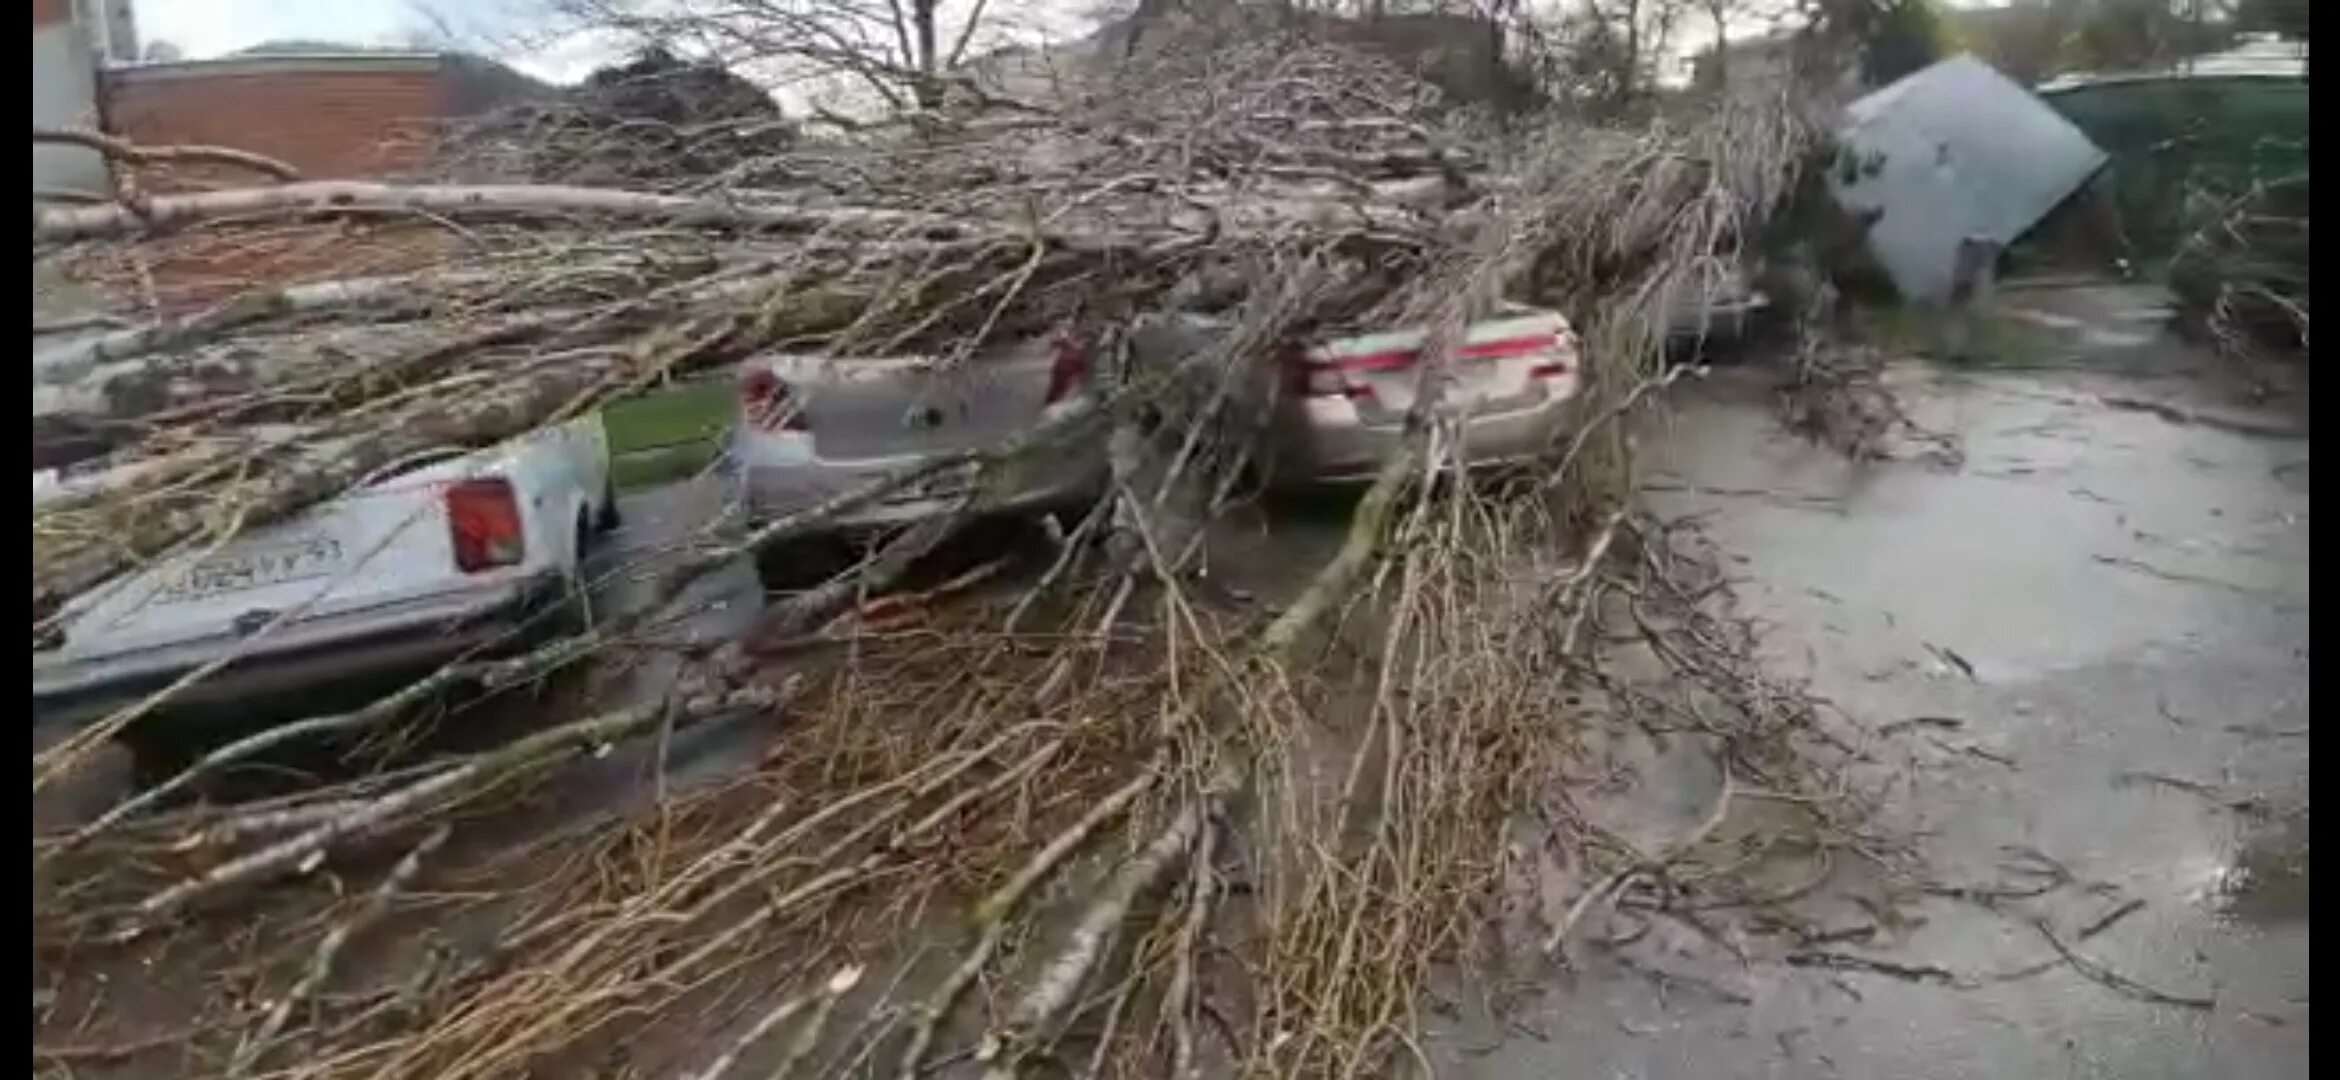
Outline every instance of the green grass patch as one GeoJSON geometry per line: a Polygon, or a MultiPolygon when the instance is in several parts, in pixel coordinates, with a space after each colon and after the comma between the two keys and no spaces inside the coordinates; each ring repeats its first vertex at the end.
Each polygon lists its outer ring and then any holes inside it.
{"type": "Polygon", "coordinates": [[[685,383],[609,404],[602,410],[612,455],[670,447],[689,442],[719,439],[729,428],[733,419],[732,390],[728,381],[714,380],[685,383]]]}
{"type": "Polygon", "coordinates": [[[696,443],[611,455],[610,470],[612,484],[620,492],[635,491],[689,479],[704,471],[720,451],[721,441],[710,440],[696,443]]]}
{"type": "Polygon", "coordinates": [[[621,492],[683,480],[703,470],[718,455],[735,416],[730,381],[718,379],[684,383],[610,404],[602,412],[608,442],[612,483],[621,492]]]}

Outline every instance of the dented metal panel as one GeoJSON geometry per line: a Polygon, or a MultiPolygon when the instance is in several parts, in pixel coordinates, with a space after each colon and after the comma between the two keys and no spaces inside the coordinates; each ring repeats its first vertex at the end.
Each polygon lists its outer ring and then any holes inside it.
{"type": "Polygon", "coordinates": [[[1838,202],[1853,215],[1875,218],[1867,234],[1868,247],[1906,298],[1929,302],[1949,301],[1960,281],[1960,250],[2002,250],[2071,194],[2106,162],[2106,155],[2071,123],[2026,90],[1978,59],[1964,55],[1941,61],[1852,103],[1838,134],[1839,147],[1829,180],[1838,202]]]}

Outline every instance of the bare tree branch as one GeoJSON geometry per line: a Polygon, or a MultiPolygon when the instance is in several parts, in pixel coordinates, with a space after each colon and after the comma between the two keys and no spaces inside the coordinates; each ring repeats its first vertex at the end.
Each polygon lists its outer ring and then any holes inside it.
{"type": "Polygon", "coordinates": [[[302,176],[297,169],[277,159],[249,151],[225,147],[197,145],[144,146],[96,131],[35,126],[32,132],[33,142],[82,146],[96,151],[109,158],[135,165],[170,163],[197,163],[226,165],[264,173],[284,181],[298,181],[302,176]]]}

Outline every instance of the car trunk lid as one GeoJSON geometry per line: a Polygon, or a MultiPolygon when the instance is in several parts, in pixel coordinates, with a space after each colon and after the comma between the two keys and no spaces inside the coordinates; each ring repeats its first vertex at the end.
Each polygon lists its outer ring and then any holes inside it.
{"type": "MultiPolygon", "coordinates": [[[[1562,316],[1549,312],[1529,312],[1471,325],[1441,375],[1440,408],[1464,416],[1513,407],[1536,394],[1537,380],[1573,360],[1573,336],[1562,316]]],[[[1397,423],[1415,404],[1427,333],[1419,328],[1346,337],[1322,342],[1304,353],[1302,377],[1311,381],[1312,392],[1338,391],[1355,403],[1361,419],[1368,423],[1397,423]]]]}
{"type": "Polygon", "coordinates": [[[788,420],[742,397],[743,433],[753,440],[809,437],[813,457],[832,462],[910,459],[991,446],[1030,428],[1042,419],[1050,403],[1053,361],[1049,345],[1034,343],[1007,353],[979,356],[951,366],[929,357],[881,358],[776,357],[755,361],[779,379],[798,416],[788,420]]]}

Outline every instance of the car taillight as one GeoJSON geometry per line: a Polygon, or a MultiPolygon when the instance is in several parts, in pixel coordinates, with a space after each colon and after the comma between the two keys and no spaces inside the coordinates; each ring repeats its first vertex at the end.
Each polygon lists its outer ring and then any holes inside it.
{"type": "Polygon", "coordinates": [[[525,540],[519,507],[511,483],[502,477],[492,477],[460,481],[446,488],[445,499],[454,559],[459,570],[474,573],[519,563],[525,557],[525,540]]]}
{"type": "Polygon", "coordinates": [[[1577,339],[1573,333],[1564,328],[1549,338],[1536,341],[1535,350],[1541,354],[1529,370],[1531,378],[1554,379],[1569,375],[1574,370],[1572,362],[1577,354],[1577,339]]]}
{"type": "Polygon", "coordinates": [[[789,385],[767,368],[753,367],[743,372],[738,387],[743,413],[751,425],[760,429],[802,432],[811,430],[803,409],[789,385]]]}
{"type": "Polygon", "coordinates": [[[1342,362],[1295,359],[1287,365],[1288,382],[1292,392],[1300,396],[1317,398],[1344,397],[1355,399],[1371,399],[1373,395],[1370,385],[1349,379],[1342,362]]]}
{"type": "Polygon", "coordinates": [[[1080,392],[1085,386],[1089,369],[1089,357],[1085,345],[1071,334],[1059,334],[1050,341],[1051,363],[1044,402],[1053,406],[1080,392]]]}

